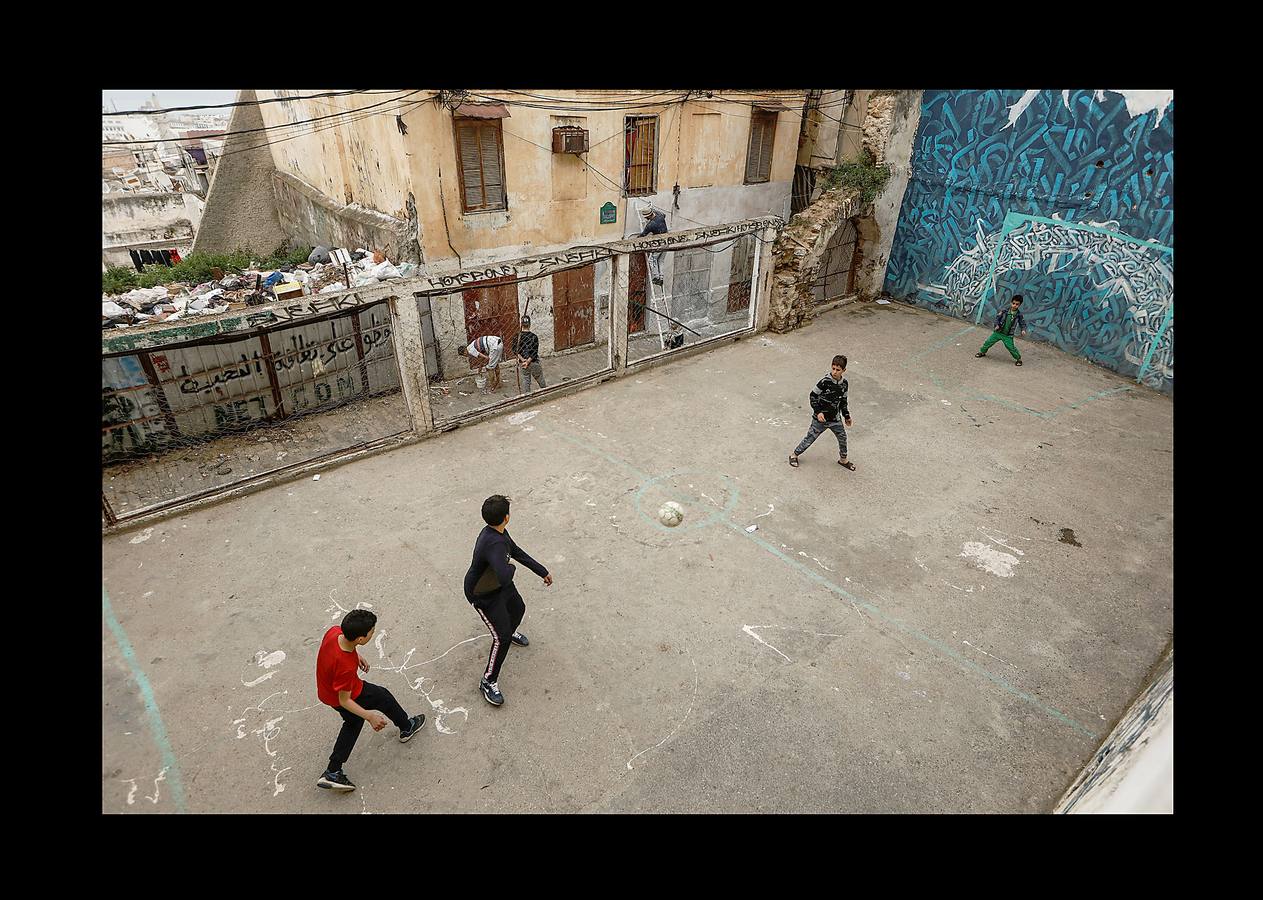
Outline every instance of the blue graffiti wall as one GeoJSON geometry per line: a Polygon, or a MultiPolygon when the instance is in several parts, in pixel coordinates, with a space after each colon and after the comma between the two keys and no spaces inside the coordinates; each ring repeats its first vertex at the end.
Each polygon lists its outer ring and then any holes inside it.
{"type": "Polygon", "coordinates": [[[1009,295],[1021,293],[1031,338],[1048,342],[1163,391],[1173,391],[1173,102],[1159,92],[966,90],[925,92],[911,169],[883,286],[891,296],[988,326],[1009,295]]]}

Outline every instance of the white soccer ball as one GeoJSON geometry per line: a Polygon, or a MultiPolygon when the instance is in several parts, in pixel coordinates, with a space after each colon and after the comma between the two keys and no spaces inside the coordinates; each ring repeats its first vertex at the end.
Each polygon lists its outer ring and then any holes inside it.
{"type": "Polygon", "coordinates": [[[658,514],[660,522],[664,525],[670,527],[678,526],[684,520],[684,509],[680,504],[674,501],[668,501],[659,509],[658,514]]]}

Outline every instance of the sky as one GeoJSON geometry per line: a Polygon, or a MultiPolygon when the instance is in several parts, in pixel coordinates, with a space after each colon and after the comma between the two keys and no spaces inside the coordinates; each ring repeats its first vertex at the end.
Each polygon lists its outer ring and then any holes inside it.
{"type": "Polygon", "coordinates": [[[156,93],[163,107],[232,103],[235,99],[238,90],[174,89],[168,90],[155,89],[151,90],[103,90],[103,105],[108,109],[113,101],[119,111],[138,109],[149,99],[150,95],[156,93]]]}

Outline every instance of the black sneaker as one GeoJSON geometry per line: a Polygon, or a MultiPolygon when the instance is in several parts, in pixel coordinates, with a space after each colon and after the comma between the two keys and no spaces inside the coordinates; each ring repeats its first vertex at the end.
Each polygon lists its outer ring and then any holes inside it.
{"type": "Polygon", "coordinates": [[[401,730],[399,734],[399,739],[401,743],[406,743],[422,728],[425,722],[426,718],[424,714],[420,714],[411,718],[409,729],[405,731],[401,730]]]}
{"type": "Polygon", "coordinates": [[[975,352],[975,358],[981,358],[987,355],[981,352],[977,352],[976,354],[975,352]]]}
{"type": "Polygon", "coordinates": [[[504,698],[497,685],[487,681],[484,677],[480,682],[480,690],[486,701],[495,706],[501,706],[504,702],[504,698]]]}
{"type": "Polygon", "coordinates": [[[1016,360],[1015,362],[1015,366],[1022,366],[1023,364],[1021,360],[1016,360]]]}
{"type": "Polygon", "coordinates": [[[332,772],[326,770],[317,782],[318,787],[341,791],[351,791],[357,788],[342,771],[332,772]]]}
{"type": "Polygon", "coordinates": [[[525,647],[530,645],[529,639],[525,635],[520,632],[515,632],[511,637],[511,642],[517,645],[525,647]]]}

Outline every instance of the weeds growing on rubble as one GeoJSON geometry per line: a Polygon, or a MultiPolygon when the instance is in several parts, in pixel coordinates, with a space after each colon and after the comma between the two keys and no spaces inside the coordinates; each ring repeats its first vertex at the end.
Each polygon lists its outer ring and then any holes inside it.
{"type": "Polygon", "coordinates": [[[859,193],[861,205],[871,203],[884,187],[892,174],[887,166],[876,164],[871,154],[866,153],[861,161],[845,161],[837,166],[826,169],[824,177],[824,190],[832,190],[840,187],[853,188],[859,193]]]}
{"type": "Polygon", "coordinates": [[[129,266],[109,267],[103,275],[103,294],[123,293],[136,288],[148,288],[178,282],[187,284],[191,287],[210,281],[215,277],[214,270],[219,269],[225,274],[239,274],[256,263],[258,268],[265,271],[306,262],[312,247],[300,247],[290,250],[283,245],[260,262],[259,255],[248,249],[240,249],[228,254],[193,253],[174,266],[148,265],[139,273],[129,266]]]}

